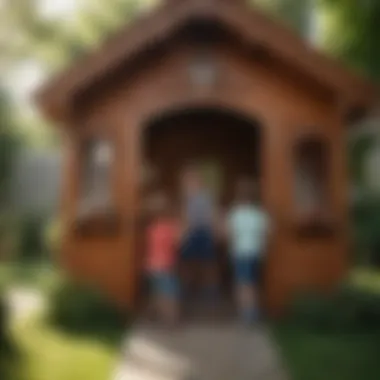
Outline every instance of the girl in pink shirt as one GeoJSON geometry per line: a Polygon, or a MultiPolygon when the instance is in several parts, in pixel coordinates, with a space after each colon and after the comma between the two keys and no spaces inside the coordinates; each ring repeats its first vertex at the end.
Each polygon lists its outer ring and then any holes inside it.
{"type": "Polygon", "coordinates": [[[178,315],[178,300],[179,286],[176,272],[179,235],[179,228],[178,221],[173,215],[171,211],[166,198],[160,194],[155,197],[152,207],[154,215],[152,221],[148,227],[146,236],[147,244],[146,269],[150,284],[154,311],[166,322],[174,323],[177,319],[178,315]]]}

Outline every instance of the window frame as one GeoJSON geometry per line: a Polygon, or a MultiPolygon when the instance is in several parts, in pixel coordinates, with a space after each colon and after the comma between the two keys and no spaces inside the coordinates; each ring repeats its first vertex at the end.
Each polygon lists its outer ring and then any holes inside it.
{"type": "Polygon", "coordinates": [[[292,189],[292,196],[294,207],[297,213],[297,214],[314,216],[324,214],[330,209],[331,205],[331,149],[329,140],[323,135],[315,133],[303,135],[296,139],[296,140],[292,147],[292,160],[293,166],[292,189]],[[304,154],[303,150],[308,150],[307,147],[310,143],[310,146],[315,145],[320,155],[319,160],[314,160],[315,162],[310,164],[317,166],[312,177],[312,181],[319,184],[319,194],[314,196],[310,206],[305,206],[302,201],[299,200],[299,186],[298,182],[300,177],[299,173],[300,165],[303,161],[302,157],[304,154]],[[316,161],[318,165],[314,165],[316,161]],[[318,171],[318,174],[314,174],[318,171]]]}
{"type": "Polygon", "coordinates": [[[116,159],[116,145],[113,139],[106,136],[98,135],[90,135],[82,138],[79,143],[80,151],[78,166],[79,166],[78,187],[78,197],[77,218],[82,220],[88,218],[92,219],[96,218],[100,215],[106,216],[113,213],[114,205],[113,187],[114,167],[116,159]],[[96,149],[105,142],[111,150],[111,156],[103,169],[96,161],[96,149]],[[92,186],[99,187],[96,189],[91,189],[92,186]]]}

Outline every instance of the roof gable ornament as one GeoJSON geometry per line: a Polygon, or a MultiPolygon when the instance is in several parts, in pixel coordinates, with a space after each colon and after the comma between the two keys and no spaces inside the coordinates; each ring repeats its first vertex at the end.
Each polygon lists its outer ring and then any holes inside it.
{"type": "Polygon", "coordinates": [[[190,79],[193,85],[199,88],[209,88],[214,86],[218,80],[219,68],[215,58],[211,51],[209,51],[206,49],[200,49],[195,52],[190,61],[188,67],[190,79]]]}

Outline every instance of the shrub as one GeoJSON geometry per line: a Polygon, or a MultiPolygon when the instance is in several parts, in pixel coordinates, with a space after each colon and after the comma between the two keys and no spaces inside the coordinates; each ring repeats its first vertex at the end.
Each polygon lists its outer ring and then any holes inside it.
{"type": "Polygon", "coordinates": [[[33,214],[23,217],[20,223],[20,232],[19,239],[18,256],[21,262],[32,262],[37,260],[41,260],[44,256],[46,249],[43,232],[46,221],[45,217],[38,215],[31,215],[33,214]]]}
{"type": "Polygon", "coordinates": [[[352,287],[344,287],[331,296],[326,296],[319,294],[309,294],[301,296],[295,301],[290,310],[288,316],[291,322],[320,332],[340,332],[344,333],[355,332],[367,332],[380,330],[380,295],[363,291],[352,287]]]}
{"type": "Polygon", "coordinates": [[[380,267],[380,200],[373,197],[367,196],[354,204],[351,211],[354,225],[354,243],[355,257],[358,263],[380,267]]]}
{"type": "Polygon", "coordinates": [[[54,260],[58,253],[61,246],[62,238],[62,229],[63,229],[61,221],[59,218],[55,218],[48,223],[45,230],[44,237],[46,247],[49,253],[53,260],[54,260]]]}
{"type": "Polygon", "coordinates": [[[107,299],[99,293],[88,287],[71,282],[66,281],[52,294],[50,316],[50,322],[56,326],[70,333],[88,335],[100,338],[108,338],[114,336],[121,336],[125,329],[127,324],[127,316],[107,299]]]}
{"type": "Polygon", "coordinates": [[[19,353],[17,352],[15,343],[13,341],[9,331],[9,322],[7,306],[4,299],[4,295],[0,290],[0,379],[16,379],[16,370],[18,366],[19,353]]]}
{"type": "Polygon", "coordinates": [[[13,215],[8,214],[3,212],[0,216],[0,260],[12,260],[17,252],[17,248],[18,234],[17,232],[18,228],[17,218],[13,215]]]}

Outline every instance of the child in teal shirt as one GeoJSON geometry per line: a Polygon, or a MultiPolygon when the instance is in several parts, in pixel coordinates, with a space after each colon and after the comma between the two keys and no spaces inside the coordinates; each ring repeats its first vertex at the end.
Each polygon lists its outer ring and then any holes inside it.
{"type": "Polygon", "coordinates": [[[234,269],[234,273],[236,288],[237,301],[241,317],[245,323],[252,323],[258,316],[257,305],[257,293],[256,289],[258,281],[259,260],[265,249],[268,235],[269,225],[269,220],[267,214],[253,201],[254,195],[253,186],[247,181],[242,181],[238,184],[235,204],[227,215],[227,228],[230,244],[230,253],[234,269]]]}

